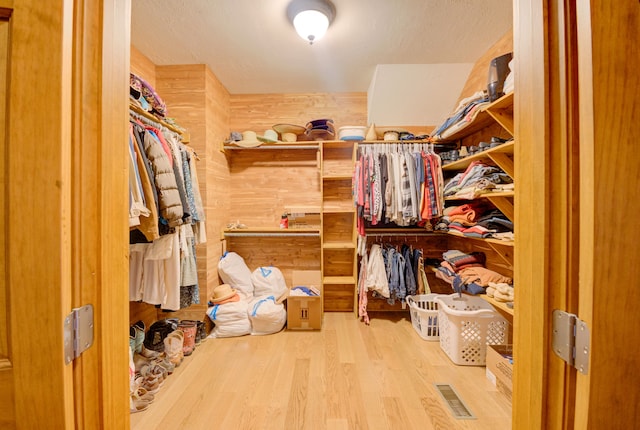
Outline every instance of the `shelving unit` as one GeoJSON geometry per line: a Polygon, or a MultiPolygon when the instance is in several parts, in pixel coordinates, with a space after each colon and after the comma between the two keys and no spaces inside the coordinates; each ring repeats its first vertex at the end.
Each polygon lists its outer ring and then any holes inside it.
{"type": "Polygon", "coordinates": [[[324,310],[329,311],[351,311],[355,308],[357,299],[356,294],[357,273],[355,214],[351,191],[352,185],[352,178],[356,155],[357,143],[352,141],[324,141],[321,145],[320,167],[322,182],[322,204],[321,217],[322,221],[321,248],[321,268],[323,280],[324,310]]]}
{"type": "MultiPolygon", "coordinates": [[[[513,93],[509,93],[481,109],[474,120],[466,126],[447,136],[446,141],[458,140],[462,143],[477,145],[476,141],[465,143],[464,139],[473,135],[474,140],[478,135],[483,135],[482,130],[491,126],[496,123],[512,136],[514,135],[513,107],[513,93]]],[[[474,161],[484,161],[497,166],[514,179],[514,150],[516,142],[512,140],[488,149],[449,163],[443,166],[443,171],[452,174],[463,171],[474,161]]],[[[448,235],[465,241],[471,249],[485,249],[490,248],[494,250],[494,255],[499,255],[502,260],[500,264],[512,267],[512,258],[516,245],[515,241],[504,241],[495,239],[468,237],[454,233],[448,233],[448,235]]],[[[514,223],[516,222],[513,202],[515,191],[501,191],[499,192],[489,192],[480,195],[475,199],[487,199],[514,223]]],[[[513,319],[514,312],[513,308],[508,307],[506,303],[498,301],[483,294],[481,297],[491,304],[499,312],[509,320],[513,319]]],[[[468,199],[453,196],[445,198],[445,202],[462,201],[468,201],[468,199]]]]}

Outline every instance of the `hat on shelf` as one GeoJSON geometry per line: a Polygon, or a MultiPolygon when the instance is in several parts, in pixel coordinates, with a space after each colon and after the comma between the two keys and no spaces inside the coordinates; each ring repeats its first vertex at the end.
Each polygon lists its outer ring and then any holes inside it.
{"type": "Polygon", "coordinates": [[[296,135],[301,135],[302,133],[303,135],[306,130],[306,128],[302,126],[298,125],[282,123],[280,124],[276,124],[272,127],[276,132],[281,134],[286,133],[292,133],[296,135]]]}
{"type": "Polygon", "coordinates": [[[268,143],[277,143],[278,141],[278,134],[275,130],[269,129],[264,132],[263,136],[257,136],[257,139],[263,142],[268,143]]]}
{"type": "Polygon", "coordinates": [[[230,134],[229,138],[224,142],[227,143],[234,143],[242,140],[242,135],[241,133],[236,131],[232,131],[230,134]]]}
{"type": "Polygon", "coordinates": [[[213,289],[213,293],[210,299],[211,302],[215,304],[223,301],[232,297],[237,293],[236,289],[232,288],[229,284],[221,284],[213,289]]]}
{"type": "Polygon", "coordinates": [[[242,139],[234,142],[238,146],[246,148],[251,148],[259,146],[263,143],[258,140],[256,132],[252,131],[246,131],[242,133],[242,139]]]}
{"type": "Polygon", "coordinates": [[[282,142],[290,143],[291,142],[296,142],[297,140],[297,136],[295,133],[289,132],[285,132],[281,134],[281,138],[282,142]]]}

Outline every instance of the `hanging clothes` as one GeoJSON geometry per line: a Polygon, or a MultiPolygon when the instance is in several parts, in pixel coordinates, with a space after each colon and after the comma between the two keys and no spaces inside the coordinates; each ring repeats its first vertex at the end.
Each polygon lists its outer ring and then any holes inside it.
{"type": "Polygon", "coordinates": [[[366,221],[374,226],[380,223],[394,223],[399,226],[426,225],[426,222],[442,216],[444,205],[444,198],[442,169],[440,157],[433,151],[429,144],[390,144],[368,145],[364,144],[360,147],[354,170],[352,189],[358,217],[358,233],[364,235],[364,226],[366,221]]]}

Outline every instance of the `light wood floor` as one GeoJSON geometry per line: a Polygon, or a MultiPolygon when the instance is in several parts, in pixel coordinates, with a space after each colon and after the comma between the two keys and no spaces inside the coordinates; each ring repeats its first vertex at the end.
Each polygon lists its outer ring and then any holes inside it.
{"type": "Polygon", "coordinates": [[[511,428],[511,408],[509,403],[485,377],[485,367],[455,366],[440,348],[438,342],[426,342],[414,332],[408,313],[373,314],[370,327],[361,323],[350,313],[325,313],[323,330],[312,332],[283,331],[273,335],[208,340],[200,345],[166,381],[148,410],[131,415],[132,430],[155,429],[344,429],[484,429],[499,430],[511,428]],[[434,382],[451,384],[477,419],[471,420],[455,420],[434,386],[434,382]]]}

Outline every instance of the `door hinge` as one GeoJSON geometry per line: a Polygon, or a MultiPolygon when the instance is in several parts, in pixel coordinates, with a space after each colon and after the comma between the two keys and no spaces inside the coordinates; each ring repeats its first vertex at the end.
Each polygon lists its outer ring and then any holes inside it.
{"type": "Polygon", "coordinates": [[[92,304],[89,304],[82,307],[73,309],[64,319],[64,348],[65,364],[69,364],[93,344],[94,336],[93,330],[94,326],[94,312],[92,304]]]}
{"type": "Polygon", "coordinates": [[[590,334],[587,324],[581,320],[574,314],[559,310],[553,310],[553,349],[556,355],[575,368],[582,374],[588,374],[590,342],[590,334]]]}

